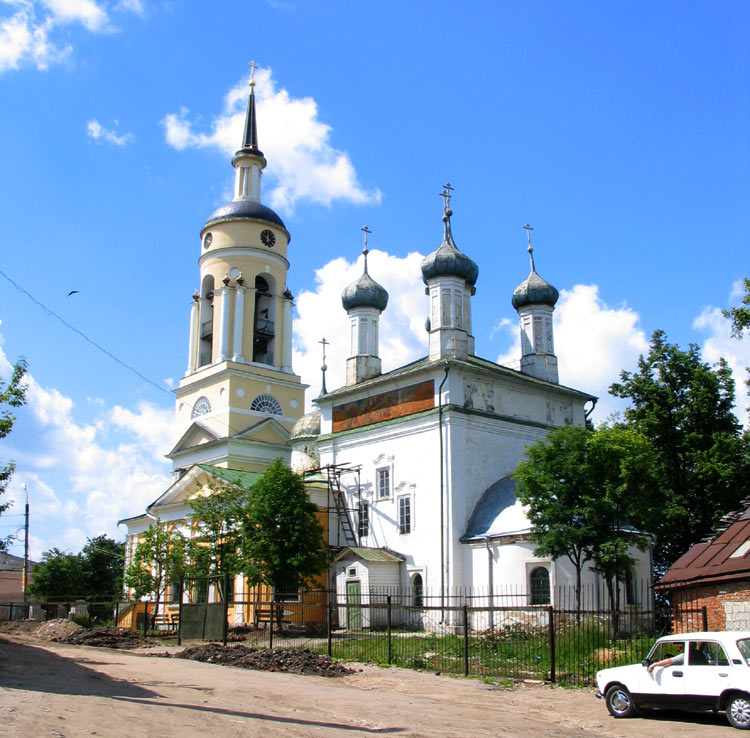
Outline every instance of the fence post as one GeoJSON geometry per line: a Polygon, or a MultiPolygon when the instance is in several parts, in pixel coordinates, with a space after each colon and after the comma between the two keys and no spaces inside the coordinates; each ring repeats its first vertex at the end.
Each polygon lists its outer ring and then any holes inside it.
{"type": "Polygon", "coordinates": [[[91,602],[88,602],[87,604],[88,624],[88,628],[91,629],[92,625],[91,602]]]}
{"type": "Polygon", "coordinates": [[[273,649],[273,629],[275,617],[274,606],[275,603],[271,600],[269,610],[269,649],[273,649]]]}
{"type": "Polygon", "coordinates": [[[14,606],[12,602],[10,602],[9,605],[9,621],[12,622],[13,620],[13,608],[14,606]]]}
{"type": "Polygon", "coordinates": [[[223,634],[223,646],[227,647],[228,627],[229,603],[229,593],[230,579],[229,574],[227,571],[224,576],[224,611],[223,634]]]}
{"type": "Polygon", "coordinates": [[[708,625],[707,606],[703,606],[701,609],[702,613],[702,620],[703,630],[704,632],[708,631],[708,625]]]}
{"type": "Polygon", "coordinates": [[[463,609],[464,641],[464,676],[468,676],[469,672],[469,630],[468,611],[468,607],[464,602],[463,609]]]}
{"type": "Polygon", "coordinates": [[[392,597],[389,593],[387,596],[387,662],[390,666],[392,659],[392,597]]]}
{"type": "Polygon", "coordinates": [[[332,628],[333,610],[333,606],[329,601],[327,608],[327,652],[329,657],[332,657],[332,628]]]}
{"type": "Polygon", "coordinates": [[[147,637],[148,619],[148,609],[149,603],[147,600],[144,604],[144,637],[147,637]]]}
{"type": "Polygon", "coordinates": [[[119,620],[119,598],[116,603],[115,612],[115,618],[114,623],[115,627],[120,627],[118,626],[119,620]]]}
{"type": "Polygon", "coordinates": [[[556,668],[555,655],[556,649],[554,619],[554,610],[552,604],[548,608],[548,623],[549,633],[550,655],[550,682],[554,683],[556,680],[556,668]]]}
{"type": "Polygon", "coordinates": [[[181,645],[182,615],[183,608],[184,590],[184,576],[180,576],[179,586],[178,619],[177,640],[177,645],[180,646],[181,645]]]}

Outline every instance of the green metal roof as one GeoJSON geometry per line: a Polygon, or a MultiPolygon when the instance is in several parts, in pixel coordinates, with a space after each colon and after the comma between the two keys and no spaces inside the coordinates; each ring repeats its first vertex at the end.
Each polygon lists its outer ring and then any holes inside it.
{"type": "Polygon", "coordinates": [[[345,547],[334,559],[339,560],[350,552],[363,560],[375,562],[401,562],[405,560],[403,556],[387,549],[381,548],[353,547],[345,547]]]}
{"type": "Polygon", "coordinates": [[[254,485],[261,476],[261,473],[237,470],[223,468],[205,464],[198,464],[198,467],[211,475],[229,483],[247,489],[254,485]]]}

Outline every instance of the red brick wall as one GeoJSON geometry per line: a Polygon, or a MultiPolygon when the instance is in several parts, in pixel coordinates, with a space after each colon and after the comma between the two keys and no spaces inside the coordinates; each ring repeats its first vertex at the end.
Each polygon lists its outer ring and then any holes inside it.
{"type": "MultiPolygon", "coordinates": [[[[703,619],[702,612],[691,612],[687,610],[701,610],[704,606],[707,612],[708,630],[727,630],[727,624],[725,603],[734,604],[740,608],[743,601],[747,603],[747,616],[748,624],[745,629],[750,628],[750,582],[744,581],[708,584],[688,590],[673,590],[670,595],[673,603],[673,632],[682,632],[699,631],[703,629],[703,619]]],[[[730,621],[729,630],[735,624],[730,621]]]]}

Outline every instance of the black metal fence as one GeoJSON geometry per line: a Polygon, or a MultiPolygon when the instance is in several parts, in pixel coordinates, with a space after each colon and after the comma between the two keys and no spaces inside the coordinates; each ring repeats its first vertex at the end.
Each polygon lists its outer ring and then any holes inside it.
{"type": "MultiPolygon", "coordinates": [[[[222,596],[231,588],[214,586],[195,587],[193,582],[184,583],[171,601],[95,603],[77,619],[83,625],[119,623],[164,640],[211,639],[265,648],[307,648],[342,660],[387,664],[458,674],[529,679],[585,685],[593,683],[597,669],[641,661],[658,635],[674,630],[706,629],[706,607],[694,607],[684,598],[670,602],[668,595],[655,596],[646,584],[622,594],[622,602],[612,603],[605,588],[585,587],[577,594],[573,588],[557,588],[549,603],[532,604],[529,593],[507,590],[465,590],[443,594],[395,588],[372,588],[353,597],[331,590],[325,590],[240,598],[222,596]],[[93,615],[104,612],[106,619],[93,615]]],[[[0,619],[18,619],[25,606],[0,605],[0,619]]],[[[48,605],[46,615],[61,616],[48,605]]]]}

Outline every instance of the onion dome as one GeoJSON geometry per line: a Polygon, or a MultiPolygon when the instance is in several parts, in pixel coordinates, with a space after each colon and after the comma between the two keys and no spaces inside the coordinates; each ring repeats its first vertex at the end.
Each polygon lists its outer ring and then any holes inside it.
{"type": "Polygon", "coordinates": [[[526,228],[529,235],[528,250],[530,257],[531,270],[529,275],[514,291],[512,299],[512,305],[517,310],[527,305],[542,304],[554,307],[559,297],[559,293],[557,289],[539,276],[536,271],[534,261],[529,231],[531,227],[527,224],[526,228]]]}
{"type": "Polygon", "coordinates": [[[292,442],[296,440],[303,439],[315,438],[320,435],[321,427],[321,412],[317,410],[309,413],[301,417],[295,424],[291,432],[290,439],[292,442]]]}
{"type": "Polygon", "coordinates": [[[450,218],[453,213],[449,206],[449,195],[445,192],[446,201],[443,218],[444,226],[444,238],[442,244],[422,261],[421,268],[423,279],[425,283],[434,278],[442,276],[455,276],[463,278],[469,286],[474,287],[478,277],[478,267],[476,263],[457,248],[452,236],[450,218]]]}
{"type": "Polygon", "coordinates": [[[364,257],[364,271],[360,278],[346,287],[342,293],[342,305],[346,311],[359,307],[373,307],[382,312],[386,308],[389,296],[387,291],[379,284],[371,278],[368,272],[367,261],[368,252],[366,239],[363,251],[364,257]]]}

